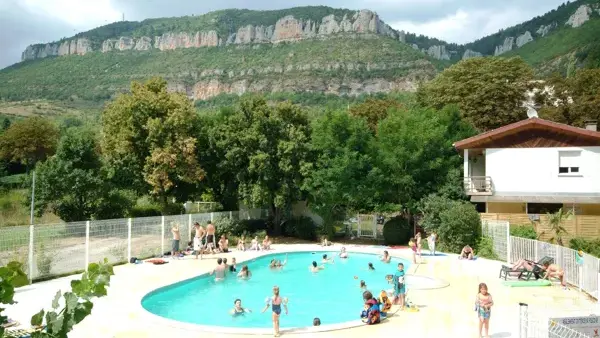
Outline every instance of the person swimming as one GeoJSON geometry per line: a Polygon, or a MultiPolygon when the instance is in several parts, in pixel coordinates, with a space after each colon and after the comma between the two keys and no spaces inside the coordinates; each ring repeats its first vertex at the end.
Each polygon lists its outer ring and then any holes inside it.
{"type": "Polygon", "coordinates": [[[325,267],[322,265],[319,266],[316,261],[313,261],[311,266],[309,266],[309,271],[313,272],[314,273],[319,272],[319,270],[323,270],[325,267]]]}
{"type": "Polygon", "coordinates": [[[283,262],[280,260],[272,259],[270,262],[269,266],[271,269],[276,268],[283,268],[287,263],[287,253],[286,256],[283,262]]]}
{"type": "Polygon", "coordinates": [[[241,299],[236,299],[234,302],[234,307],[230,312],[231,315],[235,317],[237,316],[244,315],[245,313],[249,313],[253,312],[249,309],[242,307],[241,299]]]}
{"type": "Polygon", "coordinates": [[[251,277],[252,275],[247,265],[244,265],[241,270],[238,274],[237,276],[238,278],[247,279],[251,277]]]}
{"type": "Polygon", "coordinates": [[[374,266],[372,265],[374,264],[369,262],[368,265],[368,270],[373,271],[375,270],[374,266]]]}
{"type": "Polygon", "coordinates": [[[348,258],[348,253],[346,252],[346,248],[344,247],[342,247],[340,252],[339,255],[340,258],[344,259],[348,258]]]}
{"type": "Polygon", "coordinates": [[[361,280],[360,283],[360,288],[363,290],[367,290],[367,286],[365,281],[363,280],[361,280]]]}
{"type": "Polygon", "coordinates": [[[334,259],[332,258],[328,258],[328,255],[327,254],[323,254],[322,259],[322,263],[334,263],[334,259]]]}

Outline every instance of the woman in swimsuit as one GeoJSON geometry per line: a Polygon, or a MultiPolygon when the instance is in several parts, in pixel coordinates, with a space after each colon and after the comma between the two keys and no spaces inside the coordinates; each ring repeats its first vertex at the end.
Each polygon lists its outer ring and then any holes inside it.
{"type": "Polygon", "coordinates": [[[478,313],[479,323],[479,337],[482,337],[481,333],[483,328],[485,331],[485,337],[489,337],[489,321],[491,314],[491,307],[494,305],[492,297],[488,292],[488,289],[486,283],[480,283],[478,289],[478,293],[476,299],[475,305],[475,309],[478,313]]]}
{"type": "Polygon", "coordinates": [[[251,273],[249,270],[247,265],[244,265],[241,270],[238,274],[237,277],[239,278],[246,279],[250,278],[252,274],[251,273]]]}
{"type": "Polygon", "coordinates": [[[251,309],[243,308],[241,304],[241,299],[236,299],[234,302],[234,307],[230,312],[231,315],[235,317],[238,316],[243,315],[246,313],[250,313],[253,311],[249,310],[251,309]]]}
{"type": "Polygon", "coordinates": [[[280,291],[278,286],[273,286],[273,296],[268,298],[267,298],[265,307],[262,311],[263,314],[271,305],[272,311],[272,316],[274,331],[274,336],[279,338],[280,334],[279,330],[280,326],[279,320],[281,312],[281,306],[283,306],[286,315],[288,314],[288,310],[287,305],[288,300],[281,297],[280,295],[280,291]]]}

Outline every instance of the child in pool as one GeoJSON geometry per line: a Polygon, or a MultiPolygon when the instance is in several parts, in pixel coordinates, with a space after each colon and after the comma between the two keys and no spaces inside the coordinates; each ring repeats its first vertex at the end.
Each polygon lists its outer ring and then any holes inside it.
{"type": "Polygon", "coordinates": [[[368,263],[368,270],[370,271],[374,271],[375,269],[373,265],[373,263],[368,263]]]}
{"type": "Polygon", "coordinates": [[[382,290],[379,296],[379,304],[380,302],[382,316],[385,316],[390,309],[391,311],[392,303],[388,296],[386,291],[382,290]]]}
{"type": "Polygon", "coordinates": [[[266,304],[262,311],[263,314],[271,305],[272,311],[272,316],[274,331],[274,336],[279,338],[280,334],[279,330],[280,328],[279,318],[281,313],[281,306],[283,306],[286,316],[288,313],[288,306],[287,308],[288,299],[280,297],[280,290],[278,286],[273,286],[273,296],[266,299],[266,304]]]}
{"type": "Polygon", "coordinates": [[[360,282],[360,286],[361,290],[367,291],[365,290],[367,290],[367,286],[364,280],[361,280],[360,282]]]}
{"type": "Polygon", "coordinates": [[[241,303],[241,299],[236,299],[234,302],[234,307],[230,312],[231,315],[235,317],[237,316],[244,315],[245,313],[249,313],[253,312],[249,309],[245,308],[243,308],[241,303]]]}

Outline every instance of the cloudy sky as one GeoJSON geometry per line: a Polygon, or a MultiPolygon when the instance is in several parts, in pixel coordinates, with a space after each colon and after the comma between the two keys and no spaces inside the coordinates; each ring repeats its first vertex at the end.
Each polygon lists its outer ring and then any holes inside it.
{"type": "Polygon", "coordinates": [[[102,25],[119,20],[124,12],[126,20],[142,20],[146,18],[198,14],[224,8],[277,9],[308,5],[324,5],[357,9],[369,9],[377,11],[385,22],[395,28],[439,38],[450,42],[465,43],[495,32],[501,29],[527,20],[557,7],[565,0],[325,0],[318,1],[304,0],[111,0],[0,0],[0,69],[19,61],[22,52],[27,45],[36,43],[49,42],[102,25]]]}

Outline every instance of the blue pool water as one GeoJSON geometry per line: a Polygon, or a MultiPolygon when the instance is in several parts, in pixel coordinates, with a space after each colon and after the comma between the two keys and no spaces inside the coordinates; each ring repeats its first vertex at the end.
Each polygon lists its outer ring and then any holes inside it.
{"type": "Polygon", "coordinates": [[[362,292],[359,285],[361,279],[365,281],[369,290],[377,297],[382,290],[389,290],[391,286],[385,279],[385,275],[394,273],[399,262],[403,262],[407,270],[409,262],[394,257],[389,265],[379,261],[378,256],[366,254],[350,253],[348,259],[339,259],[336,252],[300,252],[288,254],[288,264],[280,270],[273,270],[268,267],[271,258],[285,260],[285,254],[271,254],[247,263],[252,274],[252,278],[248,280],[240,280],[232,273],[228,275],[225,281],[215,282],[213,277],[204,275],[156,290],[148,294],[142,301],[142,306],[150,312],[163,317],[183,322],[213,326],[221,326],[245,328],[272,328],[271,310],[261,313],[267,297],[272,296],[272,288],[274,284],[280,286],[280,295],[289,299],[289,316],[282,313],[280,321],[283,328],[312,326],[313,318],[320,317],[322,325],[345,322],[359,319],[359,314],[363,307],[362,292]],[[335,264],[327,264],[325,269],[317,273],[312,273],[307,269],[314,259],[320,264],[324,253],[335,258],[335,264]],[[251,309],[252,313],[234,318],[228,314],[237,298],[242,299],[242,306],[251,309]],[[368,262],[374,263],[375,271],[368,271],[368,262]]]}

